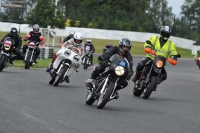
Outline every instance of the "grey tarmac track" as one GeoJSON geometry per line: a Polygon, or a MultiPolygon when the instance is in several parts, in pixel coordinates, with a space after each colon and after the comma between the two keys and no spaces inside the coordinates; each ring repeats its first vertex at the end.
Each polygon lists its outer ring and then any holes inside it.
{"type": "MultiPolygon", "coordinates": [[[[111,100],[104,108],[100,110],[95,107],[96,103],[90,106],[86,105],[85,102],[86,93],[85,80],[91,76],[92,66],[87,70],[83,70],[83,66],[81,66],[79,73],[74,73],[70,78],[70,84],[62,83],[57,88],[48,84],[49,78],[48,74],[45,71],[45,69],[34,69],[26,70],[23,68],[8,68],[1,72],[0,73],[0,133],[200,133],[200,72],[193,59],[180,59],[178,66],[172,66],[171,64],[167,64],[166,69],[168,73],[168,79],[158,86],[157,91],[152,93],[149,99],[145,100],[140,97],[133,97],[132,92],[133,84],[130,80],[128,87],[119,91],[120,96],[118,100],[111,100]]],[[[134,67],[143,58],[139,56],[134,56],[134,67]]]]}

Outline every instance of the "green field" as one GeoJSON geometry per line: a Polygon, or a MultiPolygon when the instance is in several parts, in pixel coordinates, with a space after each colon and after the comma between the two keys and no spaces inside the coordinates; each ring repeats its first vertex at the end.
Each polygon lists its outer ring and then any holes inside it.
{"type": "MultiPolygon", "coordinates": [[[[109,43],[111,43],[116,46],[118,45],[119,40],[108,40],[98,39],[92,38],[92,43],[94,44],[96,51],[95,53],[102,53],[103,48],[109,43]]],[[[132,46],[131,53],[133,55],[144,55],[146,54],[143,49],[143,44],[145,43],[139,42],[132,42],[132,46]]],[[[182,55],[182,58],[193,58],[193,55],[191,55],[191,50],[184,49],[182,48],[178,48],[177,46],[177,49],[178,53],[182,55]]],[[[46,59],[44,60],[40,60],[37,62],[39,63],[34,66],[35,67],[44,67],[48,66],[49,62],[52,59],[46,59]]],[[[15,61],[13,66],[24,67],[24,63],[23,65],[22,61],[15,61]]],[[[56,36],[55,39],[55,44],[56,46],[54,47],[58,48],[59,41],[60,40],[58,39],[63,37],[56,36]]],[[[0,39],[4,38],[2,37],[7,33],[3,32],[0,32],[0,39]]],[[[21,33],[20,34],[20,35],[23,39],[26,34],[22,33],[21,33]]],[[[47,36],[44,36],[45,40],[47,40],[47,36]]],[[[49,42],[52,42],[52,40],[50,37],[49,42]]],[[[23,45],[27,42],[23,41],[23,45]]],[[[95,59],[94,63],[96,63],[97,62],[95,58],[94,61],[95,59]]],[[[84,42],[86,42],[86,38],[85,37],[84,42]]]]}

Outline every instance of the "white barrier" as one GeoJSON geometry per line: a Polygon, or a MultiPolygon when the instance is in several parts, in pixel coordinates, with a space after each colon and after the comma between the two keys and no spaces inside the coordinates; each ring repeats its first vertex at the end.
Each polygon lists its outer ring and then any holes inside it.
{"type": "MultiPolygon", "coordinates": [[[[63,31],[63,29],[56,29],[58,28],[53,29],[56,34],[55,36],[68,36],[70,31],[81,32],[84,36],[84,38],[93,38],[104,39],[119,40],[123,37],[129,38],[131,41],[144,42],[148,39],[153,35],[158,35],[160,34],[150,33],[137,32],[127,31],[107,30],[98,29],[88,28],[67,27],[66,27],[63,31]]],[[[183,48],[191,50],[191,54],[195,54],[197,49],[200,49],[199,46],[195,46],[192,44],[196,42],[195,41],[187,39],[172,36],[171,35],[170,40],[174,41],[177,47],[183,48]]],[[[0,31],[7,32],[9,32],[12,26],[13,27],[19,28],[21,33],[26,33],[32,30],[32,28],[27,25],[29,24],[20,24],[10,23],[0,22],[0,31]]]]}

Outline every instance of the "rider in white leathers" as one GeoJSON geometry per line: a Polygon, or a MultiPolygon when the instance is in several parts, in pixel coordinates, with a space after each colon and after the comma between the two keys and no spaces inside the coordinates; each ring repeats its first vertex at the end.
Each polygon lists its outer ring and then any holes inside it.
{"type": "MultiPolygon", "coordinates": [[[[67,48],[72,45],[77,48],[78,52],[81,57],[82,58],[84,54],[84,46],[82,33],[78,32],[77,31],[74,35],[74,38],[69,39],[69,40],[63,43],[61,48],[67,48]]],[[[46,72],[50,72],[53,68],[53,64],[56,59],[56,57],[54,54],[55,58],[54,56],[49,66],[46,70],[46,72]]],[[[69,78],[70,77],[66,76],[66,82],[69,83],[69,78]]],[[[78,72],[78,70],[75,71],[78,72]]]]}

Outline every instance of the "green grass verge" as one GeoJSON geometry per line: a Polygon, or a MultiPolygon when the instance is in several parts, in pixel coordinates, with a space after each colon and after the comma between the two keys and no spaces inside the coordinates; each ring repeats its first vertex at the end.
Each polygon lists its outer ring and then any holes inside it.
{"type": "MultiPolygon", "coordinates": [[[[95,53],[102,53],[103,49],[108,43],[111,43],[115,46],[119,45],[118,44],[119,40],[108,40],[98,39],[92,38],[92,41],[94,45],[96,50],[95,53]]],[[[145,56],[146,54],[143,49],[143,42],[132,42],[132,46],[131,53],[133,55],[141,55],[145,56]]],[[[180,48],[177,47],[177,49],[178,53],[182,55],[182,58],[193,58],[193,55],[191,55],[191,50],[180,48]]],[[[35,65],[34,68],[44,67],[48,66],[49,63],[51,59],[46,59],[44,60],[38,60],[38,64],[35,65]]],[[[19,67],[24,67],[24,65],[22,61],[15,61],[14,64],[14,66],[19,67]]],[[[55,39],[55,46],[57,49],[59,42],[59,38],[63,38],[62,37],[56,36],[55,39]]],[[[2,39],[6,33],[7,32],[0,32],[0,39],[2,39]]],[[[23,39],[26,34],[22,33],[21,33],[20,34],[20,35],[23,39]]],[[[44,36],[44,37],[47,43],[48,36],[44,36]]],[[[49,42],[51,43],[52,42],[52,38],[49,38],[49,42]]],[[[94,59],[94,63],[96,62],[97,64],[97,59],[94,59]]],[[[28,42],[23,41],[23,45],[28,42]]],[[[85,37],[84,42],[86,42],[86,38],[85,37]]]]}

